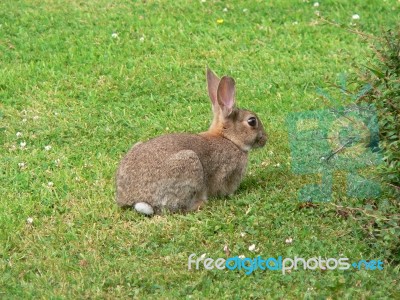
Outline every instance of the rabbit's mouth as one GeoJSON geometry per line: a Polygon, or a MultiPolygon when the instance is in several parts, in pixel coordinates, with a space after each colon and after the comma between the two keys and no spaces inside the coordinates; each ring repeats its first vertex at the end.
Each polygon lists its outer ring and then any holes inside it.
{"type": "Polygon", "coordinates": [[[257,137],[253,145],[253,148],[260,148],[264,146],[265,146],[265,145],[267,141],[267,136],[265,133],[257,137]]]}

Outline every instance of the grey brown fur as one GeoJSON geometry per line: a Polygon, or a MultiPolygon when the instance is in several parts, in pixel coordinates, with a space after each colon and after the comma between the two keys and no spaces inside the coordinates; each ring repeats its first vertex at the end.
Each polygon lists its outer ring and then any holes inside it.
{"type": "Polygon", "coordinates": [[[119,206],[134,206],[139,203],[151,206],[155,214],[160,214],[165,210],[172,212],[186,212],[196,210],[207,201],[207,197],[230,195],[237,189],[246,170],[249,149],[265,146],[267,137],[261,122],[253,112],[239,109],[234,107],[235,101],[234,97],[235,89],[234,79],[226,76],[220,80],[211,70],[207,69],[208,90],[212,105],[214,116],[213,121],[208,131],[198,134],[171,134],[158,137],[143,143],[136,143],[122,160],[116,175],[116,201],[119,206]]]}

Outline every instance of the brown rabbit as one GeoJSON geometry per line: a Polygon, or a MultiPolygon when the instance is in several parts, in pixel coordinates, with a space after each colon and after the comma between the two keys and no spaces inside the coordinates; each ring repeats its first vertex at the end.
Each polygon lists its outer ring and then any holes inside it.
{"type": "Polygon", "coordinates": [[[212,103],[213,121],[208,131],[198,134],[169,134],[155,138],[143,143],[136,143],[122,160],[119,166],[116,176],[116,201],[119,206],[132,206],[139,212],[147,215],[160,214],[165,210],[172,212],[186,212],[196,210],[211,196],[233,194],[238,187],[245,173],[248,159],[248,151],[253,148],[264,147],[267,137],[261,122],[254,112],[235,108],[235,83],[233,78],[225,76],[220,79],[207,67],[208,92],[212,103]]]}

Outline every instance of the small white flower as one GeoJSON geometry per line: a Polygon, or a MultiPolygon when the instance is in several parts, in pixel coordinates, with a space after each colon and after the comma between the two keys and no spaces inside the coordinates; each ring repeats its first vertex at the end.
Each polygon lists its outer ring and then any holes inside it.
{"type": "Polygon", "coordinates": [[[245,8],[243,10],[244,13],[248,12],[248,10],[249,9],[245,8]]]}
{"type": "Polygon", "coordinates": [[[231,252],[228,245],[226,244],[223,249],[226,255],[229,256],[231,252]]]}
{"type": "Polygon", "coordinates": [[[223,10],[223,12],[227,12],[228,10],[229,9],[225,7],[223,10]]]}
{"type": "Polygon", "coordinates": [[[39,119],[39,116],[35,116],[34,115],[33,120],[35,120],[39,119]]]}
{"type": "Polygon", "coordinates": [[[60,159],[56,159],[55,161],[54,159],[54,163],[58,166],[60,165],[61,161],[60,159]]]}
{"type": "Polygon", "coordinates": [[[55,186],[54,185],[54,183],[52,182],[48,182],[48,186],[51,187],[55,186]]]}
{"type": "Polygon", "coordinates": [[[26,142],[24,141],[20,143],[20,147],[23,148],[27,147],[26,146],[26,142]]]}
{"type": "Polygon", "coordinates": [[[269,165],[269,161],[264,161],[260,164],[263,166],[264,166],[264,167],[269,165]]]}
{"type": "Polygon", "coordinates": [[[240,235],[242,237],[243,237],[247,234],[245,232],[241,232],[240,235]]]}
{"type": "Polygon", "coordinates": [[[203,3],[206,3],[206,0],[202,0],[199,2],[203,3]]]}
{"type": "Polygon", "coordinates": [[[24,168],[25,167],[25,163],[24,162],[20,162],[19,164],[18,162],[18,166],[21,168],[24,168]]]}
{"type": "Polygon", "coordinates": [[[360,18],[361,17],[357,14],[353,14],[352,17],[353,20],[359,20],[360,18]]]}
{"type": "Polygon", "coordinates": [[[271,150],[267,153],[269,153],[269,155],[273,155],[275,153],[271,150]]]}
{"type": "Polygon", "coordinates": [[[316,2],[312,5],[315,7],[319,7],[320,3],[319,5],[319,2],[316,2]]]}
{"type": "Polygon", "coordinates": [[[139,40],[141,41],[139,42],[144,42],[145,38],[143,35],[142,38],[141,36],[139,40]]]}
{"type": "Polygon", "coordinates": [[[248,251],[254,251],[256,248],[255,244],[251,244],[253,245],[250,245],[248,249],[250,250],[248,251]]]}
{"type": "Polygon", "coordinates": [[[23,117],[22,122],[27,122],[27,120],[28,119],[24,118],[23,117]]]}
{"type": "Polygon", "coordinates": [[[285,241],[286,244],[292,244],[293,240],[292,238],[287,238],[285,241]]]}
{"type": "Polygon", "coordinates": [[[54,115],[57,116],[60,114],[58,112],[54,112],[54,115]]]}
{"type": "Polygon", "coordinates": [[[48,145],[43,148],[47,151],[50,151],[52,149],[51,145],[48,145]]]}
{"type": "Polygon", "coordinates": [[[115,39],[116,38],[118,38],[118,33],[114,33],[116,32],[112,33],[111,37],[115,39]]]}
{"type": "Polygon", "coordinates": [[[294,25],[298,25],[298,21],[295,21],[291,24],[294,25]]]}
{"type": "Polygon", "coordinates": [[[32,224],[33,222],[33,218],[32,217],[28,217],[26,221],[28,224],[32,224]]]}
{"type": "Polygon", "coordinates": [[[204,259],[206,257],[206,253],[204,253],[199,257],[202,259],[204,259]]]}
{"type": "Polygon", "coordinates": [[[238,257],[243,260],[245,257],[245,255],[239,255],[238,257]]]}
{"type": "Polygon", "coordinates": [[[277,167],[280,167],[281,166],[280,163],[278,163],[273,166],[277,167]]]}
{"type": "Polygon", "coordinates": [[[21,137],[22,137],[22,133],[21,132],[17,132],[16,135],[18,138],[21,137]]]}

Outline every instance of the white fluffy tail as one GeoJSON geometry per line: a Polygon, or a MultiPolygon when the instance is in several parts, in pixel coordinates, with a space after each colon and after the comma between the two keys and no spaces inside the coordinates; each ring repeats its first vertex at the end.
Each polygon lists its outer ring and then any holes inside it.
{"type": "Polygon", "coordinates": [[[152,215],[154,214],[154,210],[153,210],[152,206],[144,202],[139,202],[134,205],[135,210],[140,213],[147,215],[152,215]]]}

